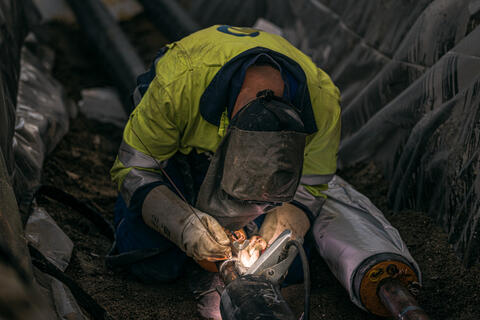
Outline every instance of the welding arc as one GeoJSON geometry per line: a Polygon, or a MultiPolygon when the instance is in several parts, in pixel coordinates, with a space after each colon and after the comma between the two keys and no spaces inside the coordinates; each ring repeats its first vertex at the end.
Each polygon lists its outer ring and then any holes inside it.
{"type": "Polygon", "coordinates": [[[164,175],[172,186],[173,186],[177,193],[181,198],[187,205],[195,216],[200,222],[212,239],[220,245],[221,245],[217,240],[216,238],[195,211],[194,209],[186,199],[182,192],[179,189],[167,173],[163,168],[160,163],[153,155],[149,148],[145,145],[132,126],[132,128],[131,126],[132,131],[143,146],[147,151],[148,152],[150,157],[155,161],[163,175],[164,175]]]}

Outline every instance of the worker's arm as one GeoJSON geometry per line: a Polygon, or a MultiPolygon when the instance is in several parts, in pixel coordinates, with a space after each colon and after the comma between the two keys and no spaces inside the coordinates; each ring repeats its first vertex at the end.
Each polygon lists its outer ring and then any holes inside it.
{"type": "Polygon", "coordinates": [[[154,80],[150,85],[140,103],[130,117],[124,131],[123,140],[115,163],[111,171],[112,179],[118,183],[119,190],[131,212],[141,215],[146,224],[173,242],[188,255],[198,260],[211,260],[225,259],[231,255],[228,238],[222,228],[214,218],[196,209],[191,208],[166,186],[167,182],[161,171],[161,167],[165,167],[167,161],[178,151],[181,132],[180,128],[184,126],[177,106],[173,105],[168,90],[162,87],[158,81],[154,80]]]}
{"type": "Polygon", "coordinates": [[[204,260],[211,261],[222,260],[231,258],[231,254],[230,241],[223,228],[213,217],[195,208],[191,207],[183,201],[166,186],[162,185],[151,190],[145,199],[142,208],[142,216],[146,224],[174,243],[189,256],[198,261],[204,260]]]}
{"type": "Polygon", "coordinates": [[[180,138],[180,132],[174,116],[175,111],[168,92],[154,79],[140,103],[132,113],[124,130],[122,142],[115,162],[111,172],[112,180],[116,182],[121,195],[131,210],[139,210],[145,197],[152,188],[165,182],[160,167],[165,167],[167,160],[177,152],[180,138]]]}

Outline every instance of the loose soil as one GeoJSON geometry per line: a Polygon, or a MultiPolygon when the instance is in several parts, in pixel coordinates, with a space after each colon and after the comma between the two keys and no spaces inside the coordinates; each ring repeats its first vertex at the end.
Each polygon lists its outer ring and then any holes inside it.
{"type": "MultiPolygon", "coordinates": [[[[73,241],[75,245],[71,262],[66,272],[73,278],[116,319],[199,319],[193,297],[188,288],[188,274],[194,265],[187,265],[184,276],[171,284],[144,284],[135,279],[125,270],[110,270],[105,267],[103,258],[112,244],[92,223],[77,212],[45,197],[40,197],[37,202],[44,207],[73,241]]],[[[464,268],[447,241],[447,235],[437,226],[433,220],[421,212],[405,211],[394,214],[389,210],[386,198],[388,187],[386,182],[373,164],[364,164],[338,173],[372,200],[399,231],[413,256],[419,264],[423,273],[423,288],[417,300],[433,319],[480,319],[480,264],[468,269],[464,268]]],[[[113,209],[117,194],[116,187],[109,179],[109,170],[113,163],[121,138],[122,129],[87,119],[81,115],[71,121],[71,129],[45,163],[43,183],[61,188],[78,199],[93,204],[108,220],[113,221],[113,209]]],[[[54,76],[66,86],[68,95],[75,100],[79,99],[81,89],[94,86],[114,85],[103,70],[91,48],[76,27],[52,23],[42,27],[38,35],[53,47],[57,54],[54,76]]],[[[364,312],[351,303],[346,292],[332,275],[318,254],[314,254],[311,262],[312,282],[312,319],[382,319],[364,312]]],[[[121,25],[148,65],[156,51],[164,44],[166,39],[141,15],[121,25]]],[[[303,286],[297,285],[283,289],[283,293],[293,310],[300,315],[303,307],[303,286]]]]}

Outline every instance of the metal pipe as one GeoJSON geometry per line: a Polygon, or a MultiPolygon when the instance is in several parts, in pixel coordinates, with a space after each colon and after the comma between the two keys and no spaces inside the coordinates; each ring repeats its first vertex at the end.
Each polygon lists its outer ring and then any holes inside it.
{"type": "Polygon", "coordinates": [[[391,278],[387,278],[380,283],[377,293],[382,302],[395,319],[402,320],[428,320],[430,319],[423,309],[418,304],[415,299],[403,285],[398,280],[391,278]]]}

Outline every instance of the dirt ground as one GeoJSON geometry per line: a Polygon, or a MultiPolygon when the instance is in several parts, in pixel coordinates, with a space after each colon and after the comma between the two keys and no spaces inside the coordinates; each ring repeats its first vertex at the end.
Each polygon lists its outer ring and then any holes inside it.
{"type": "MultiPolygon", "coordinates": [[[[171,284],[142,284],[123,270],[110,270],[105,267],[103,258],[111,246],[111,242],[89,221],[73,210],[47,198],[42,197],[37,200],[50,214],[75,243],[74,254],[66,273],[72,277],[116,319],[198,319],[194,299],[188,288],[188,274],[193,266],[187,266],[185,276],[171,284]]],[[[465,270],[447,241],[447,235],[428,217],[420,212],[406,211],[393,214],[388,208],[386,197],[387,184],[373,164],[366,164],[338,173],[373,201],[400,232],[410,251],[419,264],[423,272],[423,288],[418,298],[421,305],[433,319],[460,319],[467,320],[480,319],[480,264],[465,270]]],[[[114,161],[121,138],[121,129],[87,119],[81,115],[71,122],[71,130],[45,162],[43,183],[61,188],[79,199],[90,203],[109,219],[113,221],[113,209],[117,194],[116,189],[109,177],[109,170],[114,161]]],[[[75,100],[80,99],[80,89],[94,86],[113,85],[106,74],[100,71],[102,67],[91,48],[78,30],[72,27],[53,23],[42,27],[39,34],[55,49],[57,56],[54,74],[66,87],[68,95],[75,100]]],[[[312,319],[380,319],[361,310],[351,303],[346,292],[332,275],[317,253],[313,255],[311,263],[312,277],[312,319]]],[[[147,64],[166,41],[142,15],[122,25],[147,64]]],[[[283,289],[284,295],[296,313],[300,315],[303,302],[303,287],[299,285],[283,289]]]]}

